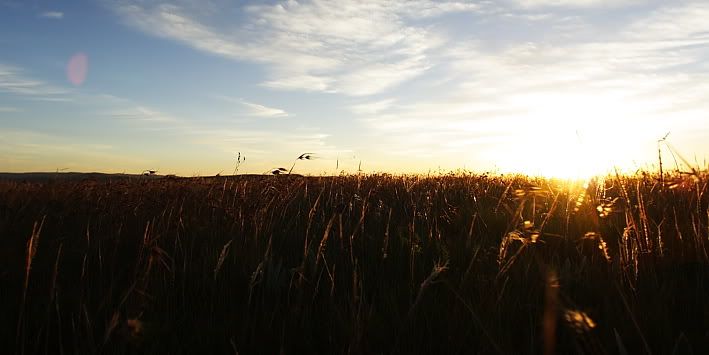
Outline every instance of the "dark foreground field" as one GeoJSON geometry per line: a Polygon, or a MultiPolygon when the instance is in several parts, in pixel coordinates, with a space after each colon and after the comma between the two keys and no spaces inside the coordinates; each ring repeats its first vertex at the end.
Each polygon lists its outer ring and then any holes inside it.
{"type": "Polygon", "coordinates": [[[571,186],[524,178],[469,175],[429,177],[358,176],[311,178],[288,176],[173,179],[121,179],[0,182],[0,353],[17,353],[237,353],[241,354],[516,353],[703,354],[709,352],[709,218],[707,176],[666,177],[664,187],[655,176],[614,177],[571,186]]]}

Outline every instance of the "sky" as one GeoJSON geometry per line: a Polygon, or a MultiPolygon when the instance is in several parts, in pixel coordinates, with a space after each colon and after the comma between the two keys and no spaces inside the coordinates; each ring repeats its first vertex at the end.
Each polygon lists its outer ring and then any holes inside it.
{"type": "Polygon", "coordinates": [[[652,169],[658,162],[658,140],[669,133],[661,151],[672,167],[671,150],[704,168],[709,142],[709,1],[576,0],[400,1],[271,1],[181,0],[172,2],[145,0],[81,1],[0,0],[0,172],[81,171],[140,173],[145,170],[188,176],[234,173],[238,153],[245,158],[238,173],[263,173],[278,167],[290,168],[300,153],[313,153],[314,160],[297,161],[293,173],[326,174],[365,172],[410,173],[443,172],[459,169],[575,177],[619,168],[623,170],[652,169]]]}

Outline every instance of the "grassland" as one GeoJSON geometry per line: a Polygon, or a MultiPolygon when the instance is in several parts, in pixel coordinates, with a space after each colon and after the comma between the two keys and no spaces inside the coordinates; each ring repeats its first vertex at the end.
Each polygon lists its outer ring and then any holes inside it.
{"type": "Polygon", "coordinates": [[[287,354],[434,353],[635,353],[696,354],[709,352],[709,200],[706,174],[613,176],[575,184],[526,177],[458,174],[431,177],[382,175],[326,177],[268,176],[23,182],[0,181],[0,345],[5,353],[283,353],[287,354]]]}

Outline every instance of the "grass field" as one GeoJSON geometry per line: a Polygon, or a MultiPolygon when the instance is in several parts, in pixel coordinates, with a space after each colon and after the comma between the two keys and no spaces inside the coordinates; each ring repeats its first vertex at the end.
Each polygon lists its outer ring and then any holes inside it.
{"type": "Polygon", "coordinates": [[[240,353],[328,354],[501,353],[699,354],[709,352],[709,177],[704,174],[612,176],[584,183],[571,183],[518,176],[458,174],[428,177],[379,175],[327,177],[247,176],[204,178],[75,180],[38,182],[0,181],[0,341],[5,353],[240,353]]]}

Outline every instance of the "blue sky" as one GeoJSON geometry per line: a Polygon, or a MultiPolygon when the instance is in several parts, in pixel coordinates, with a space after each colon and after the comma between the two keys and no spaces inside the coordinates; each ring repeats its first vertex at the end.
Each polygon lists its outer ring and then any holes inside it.
{"type": "Polygon", "coordinates": [[[259,173],[274,167],[288,167],[301,152],[314,152],[319,159],[300,163],[295,171],[314,174],[356,171],[360,163],[365,172],[420,172],[457,169],[510,171],[554,175],[579,175],[618,166],[629,171],[656,161],[656,141],[670,131],[669,142],[683,155],[702,164],[709,149],[709,3],[688,1],[593,0],[405,1],[174,1],[0,1],[0,171],[75,171],[138,172],[148,169],[184,175],[231,173],[237,151],[248,158],[241,171],[259,173]],[[68,63],[86,57],[83,77],[68,63]]]}

